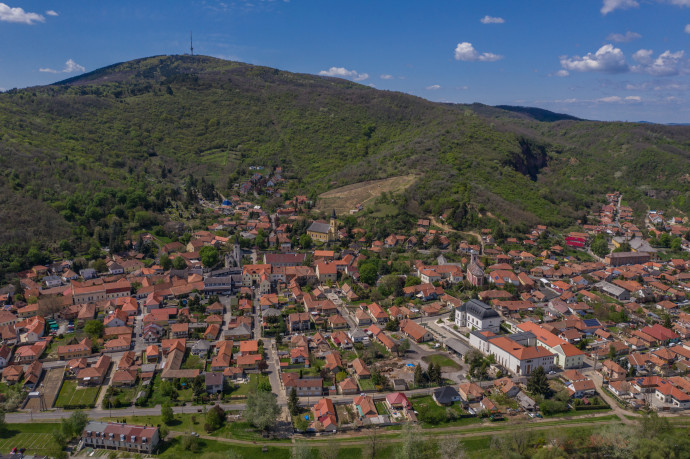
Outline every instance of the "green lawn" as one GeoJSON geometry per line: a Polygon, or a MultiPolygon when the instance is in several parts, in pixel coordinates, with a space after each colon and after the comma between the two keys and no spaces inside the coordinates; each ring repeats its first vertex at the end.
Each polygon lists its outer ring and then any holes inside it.
{"type": "Polygon", "coordinates": [[[438,405],[431,396],[425,396],[421,397],[415,397],[410,399],[414,410],[418,412],[418,419],[423,427],[464,425],[478,423],[482,420],[477,417],[469,417],[467,412],[463,410],[461,404],[455,403],[449,407],[438,405]],[[449,411],[455,415],[455,419],[448,418],[449,411]],[[435,422],[429,422],[427,421],[434,418],[435,422]],[[468,417],[460,417],[464,415],[468,417]]]}
{"type": "MultiPolygon", "coordinates": [[[[153,389],[149,398],[144,406],[152,407],[166,403],[171,403],[176,404],[167,396],[165,396],[161,393],[160,386],[162,382],[160,375],[158,373],[153,380],[153,389]]],[[[177,404],[181,404],[183,402],[192,401],[193,396],[192,389],[177,389],[178,396],[177,399],[177,404]]]]}
{"type": "MultiPolygon", "coordinates": [[[[204,433],[205,414],[203,412],[199,413],[175,413],[174,420],[168,427],[171,431],[204,433]]],[[[152,416],[124,416],[125,422],[136,425],[150,425],[157,426],[162,424],[161,415],[154,415],[152,416]]],[[[109,421],[120,421],[124,418],[121,416],[106,419],[109,421]]],[[[194,408],[195,412],[198,408],[194,408]]]]}
{"type": "Polygon", "coordinates": [[[12,448],[26,448],[25,455],[47,455],[53,453],[53,438],[51,434],[59,425],[54,423],[28,423],[26,424],[7,424],[6,429],[0,437],[0,454],[9,454],[12,448]]]}
{"type": "Polygon", "coordinates": [[[358,380],[360,389],[363,391],[371,390],[375,390],[375,386],[370,378],[366,379],[360,379],[358,380]]]}
{"type": "Polygon", "coordinates": [[[435,354],[433,355],[425,356],[421,359],[428,363],[434,363],[434,365],[439,365],[442,367],[454,369],[461,369],[460,365],[452,359],[446,355],[442,354],[435,354]]]}
{"type": "Polygon", "coordinates": [[[61,388],[54,407],[94,407],[100,388],[100,386],[94,387],[78,387],[77,382],[72,380],[65,380],[61,388]]]}
{"type": "Polygon", "coordinates": [[[248,383],[239,384],[235,384],[235,389],[230,392],[230,396],[245,396],[252,391],[256,389],[260,381],[269,381],[269,377],[265,375],[250,374],[248,383]]]}

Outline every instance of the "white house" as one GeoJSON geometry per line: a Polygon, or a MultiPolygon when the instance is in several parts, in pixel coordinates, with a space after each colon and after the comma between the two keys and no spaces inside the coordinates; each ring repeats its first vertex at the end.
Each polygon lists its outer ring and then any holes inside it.
{"type": "Polygon", "coordinates": [[[485,331],[490,331],[494,333],[498,333],[500,328],[501,321],[500,314],[488,305],[476,299],[473,299],[464,303],[455,309],[455,324],[459,327],[467,327],[474,330],[485,331]]]}

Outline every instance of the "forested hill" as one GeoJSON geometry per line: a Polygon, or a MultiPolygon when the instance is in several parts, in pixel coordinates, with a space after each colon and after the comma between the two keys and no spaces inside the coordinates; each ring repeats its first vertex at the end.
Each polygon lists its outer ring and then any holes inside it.
{"type": "Polygon", "coordinates": [[[188,200],[194,191],[226,193],[249,173],[249,165],[283,166],[290,181],[289,192],[316,195],[331,188],[370,179],[417,173],[418,179],[398,201],[407,215],[447,214],[456,228],[476,226],[475,211],[483,207],[508,224],[541,222],[564,227],[580,217],[606,191],[617,189],[641,203],[688,211],[690,127],[581,121],[537,109],[503,109],[481,105],[451,105],[434,103],[406,94],[379,90],[340,79],[293,73],[202,56],[157,56],[114,65],[48,86],[8,91],[0,95],[0,258],[8,260],[34,242],[47,249],[81,253],[98,242],[105,245],[139,229],[161,225],[171,218],[163,213],[171,202],[188,200]]]}

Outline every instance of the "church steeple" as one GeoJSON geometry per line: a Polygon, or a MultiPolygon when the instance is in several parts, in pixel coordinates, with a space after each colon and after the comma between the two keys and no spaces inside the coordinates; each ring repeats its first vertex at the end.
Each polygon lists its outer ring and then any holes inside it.
{"type": "Polygon", "coordinates": [[[335,210],[333,208],[332,213],[330,219],[329,240],[332,236],[333,240],[335,239],[335,235],[337,232],[337,222],[335,210]]]}

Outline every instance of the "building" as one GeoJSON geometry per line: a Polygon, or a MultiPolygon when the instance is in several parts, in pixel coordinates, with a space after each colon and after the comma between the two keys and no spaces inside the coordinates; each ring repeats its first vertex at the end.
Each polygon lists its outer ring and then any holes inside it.
{"type": "Polygon", "coordinates": [[[549,372],[555,363],[555,355],[542,346],[536,346],[536,336],[530,332],[517,333],[506,336],[498,336],[489,331],[473,331],[470,335],[470,344],[485,354],[494,355],[496,362],[508,370],[519,376],[529,375],[535,369],[540,366],[549,372]]]}
{"type": "Polygon", "coordinates": [[[535,335],[537,345],[545,348],[555,356],[555,363],[564,370],[583,367],[584,361],[585,353],[576,347],[541,327],[533,322],[525,322],[518,325],[518,329],[524,332],[529,332],[535,335]]]}
{"type": "Polygon", "coordinates": [[[615,252],[606,256],[604,262],[611,266],[617,266],[639,264],[643,264],[649,262],[651,259],[651,254],[644,252],[615,252]]]}
{"type": "Polygon", "coordinates": [[[473,253],[471,257],[471,260],[467,268],[467,277],[469,282],[474,286],[482,286],[484,283],[484,276],[485,274],[483,269],[477,260],[476,255],[473,253]]]}
{"type": "Polygon", "coordinates": [[[456,308],[455,317],[455,324],[459,327],[467,327],[473,330],[486,331],[490,331],[494,333],[498,333],[500,328],[501,321],[500,314],[488,305],[476,299],[473,299],[464,303],[460,306],[456,308]]]}
{"type": "Polygon", "coordinates": [[[307,230],[307,234],[316,242],[329,243],[335,241],[337,237],[337,223],[335,210],[333,210],[329,223],[318,221],[314,221],[307,230]]]}
{"type": "Polygon", "coordinates": [[[152,454],[156,451],[160,439],[158,427],[148,427],[117,423],[111,423],[91,421],[85,427],[81,437],[84,447],[88,447],[96,449],[102,449],[119,450],[139,453],[140,454],[152,454]]]}

